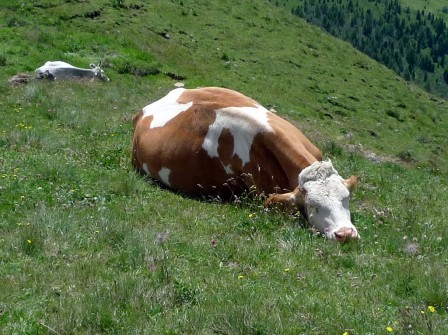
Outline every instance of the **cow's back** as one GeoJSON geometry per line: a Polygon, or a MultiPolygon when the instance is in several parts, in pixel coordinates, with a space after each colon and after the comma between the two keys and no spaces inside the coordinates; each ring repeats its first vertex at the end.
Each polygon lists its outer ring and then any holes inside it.
{"type": "Polygon", "coordinates": [[[298,185],[298,175],[303,168],[320,159],[320,152],[297,128],[264,108],[255,101],[235,91],[219,88],[205,88],[188,90],[181,88],[172,91],[165,97],[147,106],[134,117],[133,163],[136,168],[143,171],[171,188],[192,194],[221,195],[237,194],[252,187],[260,192],[269,193],[281,190],[290,190],[298,185]]]}

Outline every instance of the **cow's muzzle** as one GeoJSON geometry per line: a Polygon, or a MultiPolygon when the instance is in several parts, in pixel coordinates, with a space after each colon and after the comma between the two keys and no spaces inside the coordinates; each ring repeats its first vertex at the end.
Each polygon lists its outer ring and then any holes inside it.
{"type": "Polygon", "coordinates": [[[355,228],[349,227],[343,227],[334,232],[334,238],[337,242],[344,243],[353,240],[361,239],[358,233],[355,228]]]}

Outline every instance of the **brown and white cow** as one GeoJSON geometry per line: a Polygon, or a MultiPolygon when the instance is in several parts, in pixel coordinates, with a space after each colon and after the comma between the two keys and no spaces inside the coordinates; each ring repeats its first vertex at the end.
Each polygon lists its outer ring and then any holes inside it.
{"type": "Polygon", "coordinates": [[[195,89],[176,88],[161,99],[148,105],[133,117],[134,129],[132,160],[135,168],[146,173],[172,189],[195,195],[231,196],[251,189],[261,194],[271,194],[265,204],[304,210],[312,226],[332,240],[343,241],[360,238],[357,231],[351,221],[349,207],[349,195],[356,182],[356,176],[344,180],[333,167],[331,161],[322,161],[322,153],[296,127],[268,110],[252,99],[229,89],[211,87],[195,89]]]}

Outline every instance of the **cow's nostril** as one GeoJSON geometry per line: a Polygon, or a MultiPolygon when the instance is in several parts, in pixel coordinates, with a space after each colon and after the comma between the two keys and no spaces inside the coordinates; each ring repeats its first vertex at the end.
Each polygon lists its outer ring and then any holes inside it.
{"type": "Polygon", "coordinates": [[[346,227],[342,228],[341,228],[337,231],[334,234],[336,241],[341,242],[345,242],[352,239],[357,239],[358,237],[358,235],[355,229],[346,227]]]}

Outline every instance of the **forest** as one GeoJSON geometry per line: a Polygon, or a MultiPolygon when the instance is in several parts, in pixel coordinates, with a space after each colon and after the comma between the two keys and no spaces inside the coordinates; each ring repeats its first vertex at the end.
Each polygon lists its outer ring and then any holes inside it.
{"type": "Polygon", "coordinates": [[[444,20],[427,11],[412,11],[407,7],[403,9],[398,0],[371,0],[367,1],[347,0],[304,0],[292,10],[293,14],[321,27],[333,35],[350,43],[359,50],[393,70],[406,80],[414,82],[423,87],[428,91],[445,98],[448,98],[448,67],[446,58],[448,53],[448,33],[446,24],[444,20]]]}

